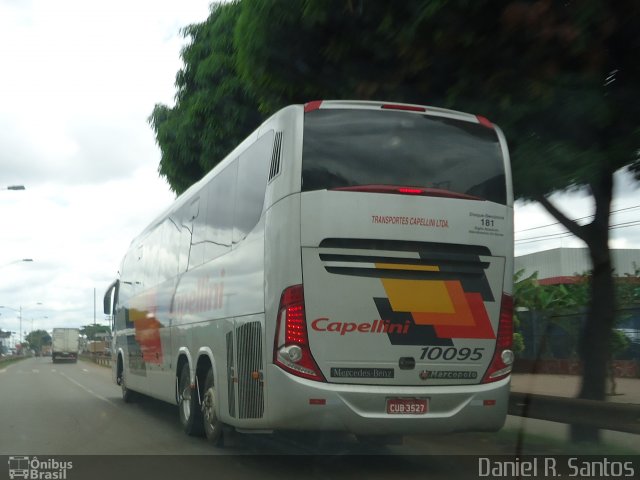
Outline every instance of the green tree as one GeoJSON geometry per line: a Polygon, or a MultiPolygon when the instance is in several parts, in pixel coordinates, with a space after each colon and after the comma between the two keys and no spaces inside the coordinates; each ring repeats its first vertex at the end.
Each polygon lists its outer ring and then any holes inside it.
{"type": "MultiPolygon", "coordinates": [[[[519,270],[514,276],[514,324],[515,330],[514,339],[519,334],[521,322],[519,311],[524,310],[529,311],[528,322],[536,322],[536,325],[555,325],[561,328],[569,334],[573,344],[577,334],[578,318],[571,314],[583,311],[588,299],[583,294],[584,289],[577,289],[572,285],[540,285],[537,271],[524,279],[524,270],[519,270]],[[573,316],[568,321],[564,320],[567,313],[573,316]]],[[[540,350],[543,354],[551,347],[547,344],[545,333],[540,350]]]]}
{"type": "MultiPolygon", "coordinates": [[[[545,321],[560,327],[569,334],[570,345],[575,344],[579,336],[578,327],[582,319],[590,300],[589,296],[591,280],[590,274],[582,274],[577,282],[566,285],[540,285],[537,279],[538,271],[523,279],[524,269],[514,275],[514,299],[516,327],[516,333],[520,323],[518,319],[518,310],[523,307],[530,311],[533,321],[545,321]]],[[[629,317],[629,311],[636,309],[640,301],[640,289],[638,281],[640,271],[636,270],[633,275],[626,274],[622,277],[614,275],[615,293],[615,318],[614,325],[618,326],[629,317]]],[[[613,360],[627,351],[631,343],[624,333],[618,330],[612,330],[610,334],[609,349],[609,372],[610,387],[607,395],[615,395],[616,387],[613,360]]],[[[518,334],[514,333],[514,341],[518,334]]]]}
{"type": "Polygon", "coordinates": [[[96,334],[110,334],[111,331],[109,326],[94,324],[90,324],[82,327],[81,328],[79,333],[86,336],[88,340],[97,340],[96,334]]]}
{"type": "Polygon", "coordinates": [[[212,6],[211,14],[205,22],[188,26],[182,31],[191,41],[182,51],[184,66],[176,76],[177,93],[175,106],[171,107],[161,104],[156,105],[149,119],[161,151],[159,174],[166,178],[172,190],[179,194],[202,177],[221,160],[245,137],[262,122],[262,116],[258,113],[257,103],[247,93],[236,72],[236,55],[233,40],[233,32],[240,9],[238,1],[212,6]]]}
{"type": "Polygon", "coordinates": [[[51,345],[52,340],[50,335],[44,330],[35,330],[26,335],[25,342],[28,343],[30,349],[31,349],[38,353],[42,351],[42,346],[47,345],[51,345]]]}

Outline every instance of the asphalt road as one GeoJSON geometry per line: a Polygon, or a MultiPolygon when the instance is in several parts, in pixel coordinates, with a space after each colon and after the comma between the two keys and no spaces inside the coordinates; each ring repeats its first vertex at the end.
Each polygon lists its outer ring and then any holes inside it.
{"type": "MultiPolygon", "coordinates": [[[[502,454],[535,453],[526,448],[520,452],[500,434],[457,434],[435,438],[423,437],[405,437],[404,445],[372,448],[360,446],[352,436],[288,437],[277,437],[261,435],[234,435],[223,449],[215,448],[200,438],[189,437],[183,433],[178,421],[176,407],[147,397],[138,398],[134,404],[126,404],[122,401],[119,387],[112,382],[110,369],[87,362],[52,364],[50,357],[33,357],[5,366],[0,365],[0,455],[21,455],[38,454],[61,455],[111,455],[115,454],[136,455],[304,454],[360,455],[381,455],[502,454]]],[[[532,420],[526,420],[527,432],[561,438],[567,426],[532,420]]],[[[524,422],[518,417],[508,417],[506,427],[512,431],[521,428],[524,422]]],[[[617,434],[621,445],[636,443],[637,437],[626,434],[617,434]]]]}
{"type": "Polygon", "coordinates": [[[127,405],[122,402],[119,387],[112,382],[110,370],[87,362],[53,364],[50,357],[34,357],[0,368],[0,455],[53,454],[197,454],[212,453],[212,449],[200,439],[182,435],[177,419],[175,408],[160,402],[152,402],[151,408],[144,408],[145,404],[127,405]]]}
{"type": "MultiPolygon", "coordinates": [[[[53,364],[48,357],[25,359],[7,366],[0,366],[0,456],[7,460],[19,456],[43,459],[71,459],[76,465],[66,478],[93,478],[129,478],[203,478],[215,470],[224,478],[285,478],[302,476],[312,478],[396,478],[399,473],[405,478],[450,478],[452,471],[475,471],[475,459],[469,458],[464,466],[456,457],[418,455],[430,452],[425,443],[409,441],[402,446],[364,448],[350,436],[315,438],[311,441],[304,437],[275,437],[268,435],[235,435],[224,449],[214,448],[203,439],[186,436],[178,425],[177,407],[145,397],[132,404],[125,404],[120,398],[120,388],[112,382],[110,370],[87,362],[53,364]],[[111,458],[105,455],[126,455],[111,458]]],[[[8,467],[0,466],[0,478],[9,473],[8,467]]]]}
{"type": "Polygon", "coordinates": [[[0,366],[0,455],[102,455],[106,454],[147,455],[284,454],[336,454],[425,453],[425,445],[418,443],[388,447],[363,447],[350,435],[310,438],[302,437],[275,437],[268,435],[234,435],[223,449],[212,447],[204,439],[185,435],[179,425],[176,407],[147,397],[137,398],[134,404],[126,404],[122,401],[120,388],[112,382],[110,369],[87,362],[52,364],[50,357],[35,357],[19,361],[6,367],[0,366]]]}

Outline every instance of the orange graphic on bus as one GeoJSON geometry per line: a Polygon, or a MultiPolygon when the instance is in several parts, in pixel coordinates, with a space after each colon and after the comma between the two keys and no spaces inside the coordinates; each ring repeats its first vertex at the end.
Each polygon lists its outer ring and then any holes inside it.
{"type": "MultiPolygon", "coordinates": [[[[495,335],[481,294],[476,292],[465,292],[461,280],[427,280],[387,278],[380,278],[393,312],[404,312],[410,314],[415,325],[428,325],[433,327],[438,338],[459,338],[494,339],[495,335]]],[[[401,265],[402,270],[421,270],[431,272],[439,272],[439,267],[435,265],[401,265]]],[[[398,268],[384,264],[376,264],[376,268],[383,269],[398,268]]]]}

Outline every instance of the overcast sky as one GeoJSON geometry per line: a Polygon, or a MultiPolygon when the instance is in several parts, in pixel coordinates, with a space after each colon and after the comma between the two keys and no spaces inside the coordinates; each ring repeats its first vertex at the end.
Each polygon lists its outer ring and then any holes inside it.
{"type": "MultiPolygon", "coordinates": [[[[97,291],[97,321],[104,324],[101,304],[104,291],[115,277],[120,261],[132,238],[175,198],[158,174],[159,152],[147,119],[156,103],[173,104],[175,75],[181,66],[180,51],[185,42],[179,30],[189,24],[207,19],[210,0],[0,0],[0,188],[15,184],[25,185],[26,191],[0,191],[0,305],[23,310],[23,331],[58,326],[79,326],[94,322],[93,291],[97,291]],[[21,258],[33,258],[33,263],[11,263],[21,258]]],[[[20,331],[16,311],[0,308],[0,329],[20,331]]]]}
{"type": "MultiPolygon", "coordinates": [[[[50,331],[54,326],[81,326],[94,322],[94,288],[96,293],[98,323],[106,324],[101,309],[103,292],[115,277],[120,261],[132,239],[175,198],[158,174],[159,152],[147,120],[155,103],[173,104],[175,74],[181,66],[179,52],[185,41],[179,30],[187,24],[204,21],[208,15],[210,0],[0,0],[0,188],[16,184],[26,185],[26,191],[0,190],[0,305],[11,307],[0,309],[0,329],[19,332],[18,311],[22,306],[22,332],[42,328],[50,331]],[[33,263],[18,261],[30,257],[33,263]]],[[[564,231],[558,227],[521,231],[555,222],[537,206],[529,205],[516,208],[516,254],[552,248],[582,246],[580,242],[569,237],[525,240],[564,231]]],[[[613,224],[634,221],[640,211],[640,194],[622,175],[613,209],[628,209],[614,215],[613,224]]],[[[592,211],[589,201],[580,195],[555,197],[571,218],[587,215],[592,211]]],[[[614,248],[637,248],[640,243],[640,230],[636,225],[612,230],[614,248]]]]}

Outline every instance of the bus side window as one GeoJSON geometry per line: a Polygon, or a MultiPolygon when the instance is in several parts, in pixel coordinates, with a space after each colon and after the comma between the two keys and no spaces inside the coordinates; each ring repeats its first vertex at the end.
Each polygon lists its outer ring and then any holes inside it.
{"type": "Polygon", "coordinates": [[[205,226],[205,222],[207,206],[207,201],[206,196],[202,196],[192,201],[191,204],[190,215],[192,219],[192,234],[191,245],[189,253],[189,269],[192,269],[202,264],[204,259],[205,239],[205,234],[206,230],[205,226]]]}
{"type": "Polygon", "coordinates": [[[187,271],[189,260],[189,253],[191,245],[192,235],[192,230],[193,226],[191,217],[189,213],[190,209],[189,204],[179,209],[176,213],[175,224],[176,222],[176,227],[179,231],[176,241],[177,241],[176,251],[178,252],[178,274],[181,274],[187,271]]]}
{"type": "Polygon", "coordinates": [[[173,278],[180,273],[178,269],[180,245],[180,229],[173,218],[171,216],[161,224],[163,241],[159,249],[159,269],[161,282],[173,278]]]}
{"type": "Polygon", "coordinates": [[[274,140],[274,131],[269,131],[261,137],[240,156],[239,161],[235,208],[233,242],[237,243],[245,238],[258,222],[262,214],[265,194],[274,140]]]}
{"type": "Polygon", "coordinates": [[[228,200],[235,198],[235,192],[238,164],[237,159],[215,176],[204,189],[207,197],[207,214],[205,218],[205,239],[204,262],[212,260],[222,255],[231,249],[233,226],[233,218],[234,212],[233,203],[228,200]]]}
{"type": "Polygon", "coordinates": [[[129,320],[128,311],[130,298],[134,296],[136,292],[136,274],[137,252],[134,250],[128,253],[123,261],[121,269],[121,276],[119,284],[117,308],[114,313],[115,317],[115,326],[116,330],[127,328],[132,328],[133,324],[129,320]]]}

